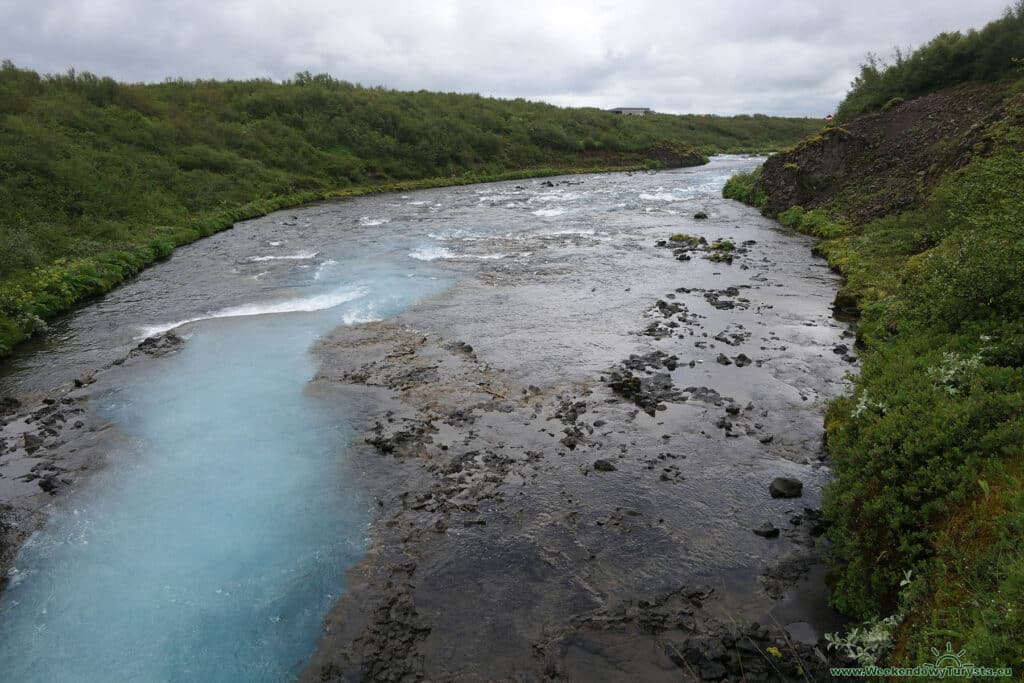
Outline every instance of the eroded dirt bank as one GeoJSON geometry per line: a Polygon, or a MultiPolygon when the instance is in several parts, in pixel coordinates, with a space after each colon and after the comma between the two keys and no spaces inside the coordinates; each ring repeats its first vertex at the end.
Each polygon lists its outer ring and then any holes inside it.
{"type": "Polygon", "coordinates": [[[828,677],[820,636],[837,622],[825,605],[819,491],[830,475],[822,445],[821,412],[824,401],[838,393],[851,362],[849,331],[830,316],[837,279],[809,253],[810,242],[739,206],[711,199],[693,207],[711,214],[706,220],[677,217],[670,229],[644,228],[622,240],[575,233],[547,243],[528,260],[481,265],[455,289],[389,321],[339,329],[317,348],[323,364],[310,389],[328,398],[358,399],[369,415],[362,442],[353,456],[378,504],[370,554],[350,573],[346,593],[326,622],[326,634],[304,680],[804,680],[828,677]],[[769,488],[780,476],[803,484],[799,497],[775,497],[769,488]],[[706,238],[664,243],[673,231],[706,238]],[[735,249],[711,248],[724,237],[735,249]]]}

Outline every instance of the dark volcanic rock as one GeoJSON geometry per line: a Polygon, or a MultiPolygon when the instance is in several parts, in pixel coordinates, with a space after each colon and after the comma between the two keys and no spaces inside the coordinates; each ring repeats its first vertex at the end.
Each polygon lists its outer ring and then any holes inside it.
{"type": "Polygon", "coordinates": [[[708,218],[708,214],[707,213],[703,211],[698,211],[700,212],[695,213],[693,217],[695,219],[699,220],[703,220],[708,218]]]}
{"type": "Polygon", "coordinates": [[[427,424],[411,421],[404,421],[408,424],[403,428],[377,421],[365,440],[366,443],[373,446],[382,454],[403,457],[419,456],[423,453],[425,441],[436,429],[427,424]]]}
{"type": "Polygon", "coordinates": [[[12,397],[0,397],[0,415],[2,415],[16,411],[21,405],[20,401],[12,397]]]}
{"type": "Polygon", "coordinates": [[[774,498],[793,498],[802,496],[802,482],[796,479],[787,477],[778,477],[771,482],[769,489],[770,495],[774,498]]]}
{"type": "Polygon", "coordinates": [[[753,533],[759,536],[770,539],[777,538],[780,534],[780,530],[770,523],[766,522],[757,528],[753,529],[753,533]]]}
{"type": "Polygon", "coordinates": [[[607,472],[616,471],[617,468],[609,461],[604,459],[600,459],[595,461],[593,467],[595,471],[600,471],[607,472]]]}
{"type": "Polygon", "coordinates": [[[170,331],[161,335],[150,337],[140,342],[136,348],[131,351],[132,356],[143,354],[159,357],[171,354],[177,351],[184,344],[184,340],[173,331],[170,331]]]}
{"type": "Polygon", "coordinates": [[[55,495],[59,487],[66,482],[59,478],[57,474],[49,474],[39,479],[38,482],[39,487],[45,492],[51,495],[55,495]]]}
{"type": "Polygon", "coordinates": [[[43,439],[37,435],[28,433],[23,435],[25,449],[28,453],[32,453],[40,448],[43,444],[43,439]]]}
{"type": "MultiPolygon", "coordinates": [[[[630,400],[652,417],[664,402],[679,402],[687,400],[675,386],[670,373],[657,373],[644,377],[635,375],[633,370],[641,371],[648,366],[647,357],[636,356],[624,362],[621,369],[612,370],[608,376],[608,386],[616,393],[630,400]]],[[[656,361],[665,364],[663,360],[656,361]]]]}

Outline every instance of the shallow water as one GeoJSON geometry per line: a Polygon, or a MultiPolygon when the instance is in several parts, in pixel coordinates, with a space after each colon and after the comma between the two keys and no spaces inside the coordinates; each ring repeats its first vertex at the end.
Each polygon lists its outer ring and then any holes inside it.
{"type": "Polygon", "coordinates": [[[524,264],[542,249],[549,267],[564,249],[569,267],[574,246],[628,238],[635,229],[670,225],[697,200],[716,196],[724,180],[735,171],[752,167],[758,160],[725,156],[702,168],[654,174],[570,177],[555,187],[524,181],[380,196],[283,212],[250,222],[185,248],[125,286],[54,325],[53,333],[7,365],[0,389],[23,394],[49,390],[124,356],[143,337],[177,327],[188,340],[180,353],[106,372],[95,386],[93,406],[116,426],[105,469],[57,505],[48,524],[22,548],[11,583],[0,600],[0,655],[6,676],[19,681],[278,681],[295,676],[310,655],[321,632],[321,620],[343,586],[344,572],[364,553],[368,507],[344,454],[358,406],[326,405],[305,390],[317,367],[309,348],[334,327],[394,316],[451,285],[484,263],[524,264]]]}

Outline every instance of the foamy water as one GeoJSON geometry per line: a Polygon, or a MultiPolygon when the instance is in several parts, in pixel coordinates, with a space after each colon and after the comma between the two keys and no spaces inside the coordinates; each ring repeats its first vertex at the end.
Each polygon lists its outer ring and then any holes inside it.
{"type": "Polygon", "coordinates": [[[553,217],[562,215],[566,213],[566,209],[562,208],[548,208],[544,209],[539,209],[532,212],[533,216],[544,217],[553,217]]]}
{"type": "Polygon", "coordinates": [[[369,292],[368,288],[362,286],[352,287],[346,286],[330,292],[270,303],[264,302],[252,303],[229,308],[187,319],[140,328],[139,339],[155,336],[190,323],[213,319],[319,311],[329,309],[364,296],[369,292]]]}
{"type": "Polygon", "coordinates": [[[284,255],[266,255],[249,257],[246,262],[260,262],[280,260],[308,260],[316,258],[319,252],[300,252],[300,253],[284,255]]]}
{"type": "Polygon", "coordinates": [[[410,258],[421,261],[432,261],[440,259],[452,258],[455,254],[449,248],[428,246],[414,250],[408,254],[410,258]]]}

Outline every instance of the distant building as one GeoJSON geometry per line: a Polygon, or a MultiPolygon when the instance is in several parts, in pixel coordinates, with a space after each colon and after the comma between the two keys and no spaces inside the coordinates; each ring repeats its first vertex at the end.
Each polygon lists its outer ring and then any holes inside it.
{"type": "Polygon", "coordinates": [[[647,108],[633,107],[619,107],[608,110],[612,113],[615,113],[621,115],[643,116],[650,113],[653,113],[651,109],[647,108]]]}

